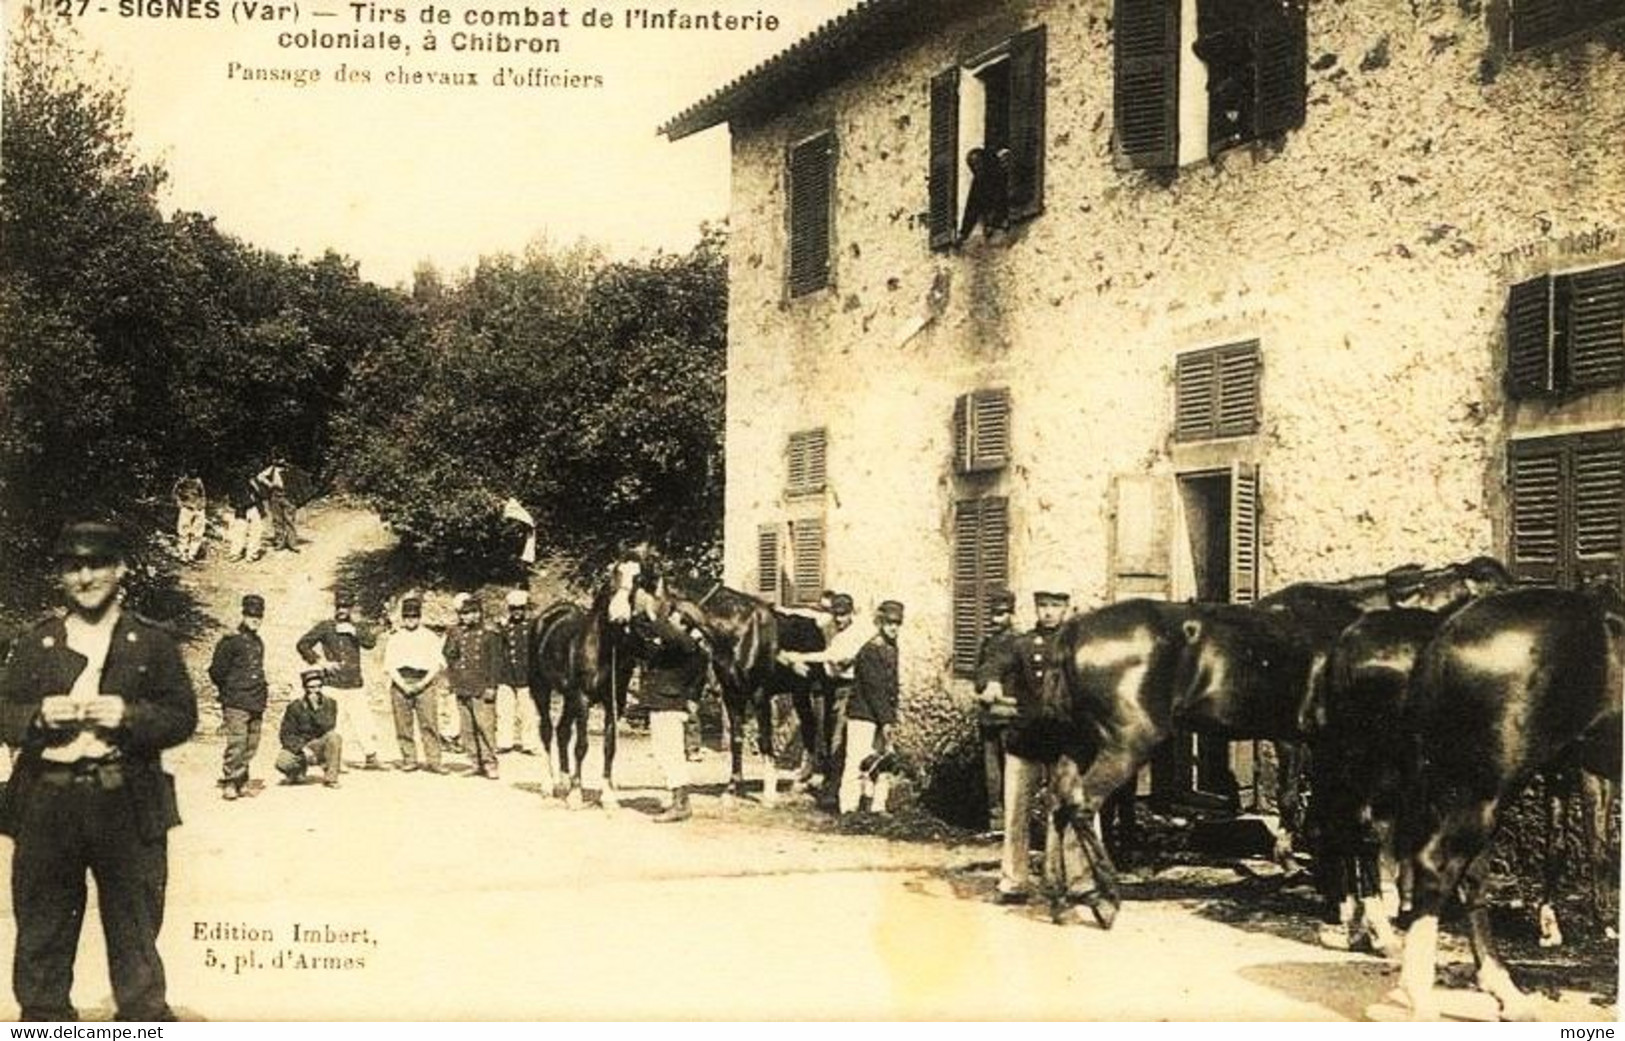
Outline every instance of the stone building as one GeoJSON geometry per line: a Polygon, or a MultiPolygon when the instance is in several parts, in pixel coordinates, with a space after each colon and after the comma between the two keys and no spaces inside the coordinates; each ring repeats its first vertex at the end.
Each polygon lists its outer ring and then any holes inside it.
{"type": "Polygon", "coordinates": [[[964,730],[966,675],[981,633],[985,591],[1065,585],[1079,609],[1134,595],[1243,601],[1282,585],[1495,554],[1526,580],[1570,584],[1595,571],[1621,575],[1625,486],[1625,0],[1410,0],[1058,0],[867,0],[671,119],[661,130],[674,140],[726,122],[733,136],[725,565],[730,583],[787,602],[809,600],[825,587],[905,601],[903,743],[928,761],[964,730]]]}

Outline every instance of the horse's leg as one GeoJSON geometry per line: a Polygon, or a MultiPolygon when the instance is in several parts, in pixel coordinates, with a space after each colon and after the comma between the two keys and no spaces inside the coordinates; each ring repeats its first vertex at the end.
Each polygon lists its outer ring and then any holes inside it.
{"type": "Polygon", "coordinates": [[[1557,913],[1557,903],[1561,881],[1561,859],[1558,854],[1561,844],[1566,805],[1562,784],[1555,768],[1544,773],[1542,779],[1545,814],[1543,881],[1542,900],[1537,913],[1539,936],[1538,943],[1541,948],[1555,948],[1561,946],[1564,941],[1557,913]]]}
{"type": "MultiPolygon", "coordinates": [[[[1120,909],[1121,901],[1116,869],[1093,825],[1093,818],[1100,810],[1107,798],[1131,779],[1147,757],[1151,744],[1142,742],[1134,746],[1102,749],[1075,783],[1065,784],[1058,793],[1057,825],[1062,834],[1068,826],[1077,834],[1089,872],[1093,876],[1094,890],[1081,896],[1102,928],[1110,929],[1120,909]]],[[[1073,892],[1081,892],[1080,888],[1068,883],[1073,892]]]]}
{"type": "Polygon", "coordinates": [[[1292,872],[1297,866],[1293,856],[1294,849],[1305,829],[1307,815],[1302,792],[1303,774],[1311,756],[1306,744],[1294,741],[1279,740],[1271,742],[1275,748],[1277,771],[1276,777],[1278,810],[1280,824],[1274,843],[1273,858],[1284,869],[1292,872]]]}
{"type": "Polygon", "coordinates": [[[569,715],[574,732],[573,754],[569,774],[569,788],[566,798],[569,808],[576,809],[582,805],[582,776],[584,764],[589,748],[587,695],[581,691],[570,691],[566,697],[566,711],[569,715]]]}
{"type": "Polygon", "coordinates": [[[1382,890],[1380,862],[1380,839],[1368,819],[1363,825],[1362,847],[1354,859],[1355,886],[1365,927],[1375,954],[1388,958],[1398,953],[1401,945],[1389,919],[1382,890]]]}
{"type": "Polygon", "coordinates": [[[794,791],[803,790],[817,772],[818,753],[819,722],[810,689],[792,693],[792,704],[797,717],[798,729],[802,747],[802,762],[792,787],[794,791]]]}
{"type": "Polygon", "coordinates": [[[755,708],[758,728],[757,741],[757,751],[761,764],[763,781],[762,800],[763,806],[775,806],[777,802],[777,766],[774,754],[773,697],[765,691],[758,691],[755,708]]]}
{"type": "Polygon", "coordinates": [[[744,719],[745,707],[742,703],[743,694],[731,684],[725,683],[723,687],[723,702],[728,725],[731,769],[730,777],[721,799],[721,808],[726,812],[731,811],[742,790],[744,781],[743,777],[744,719]]]}
{"type": "Polygon", "coordinates": [[[600,803],[601,808],[608,812],[613,812],[619,808],[618,796],[613,783],[613,767],[618,741],[618,714],[615,703],[615,693],[612,689],[608,694],[604,708],[604,727],[600,803]]]}
{"type": "Polygon", "coordinates": [[[1491,867],[1489,844],[1494,831],[1490,830],[1485,833],[1482,847],[1467,866],[1460,888],[1467,911],[1479,989],[1495,997],[1500,1005],[1500,1018],[1505,1021],[1532,1021],[1536,1018],[1532,1000],[1514,984],[1505,965],[1498,956],[1491,931],[1488,904],[1485,898],[1491,867]]]}
{"type": "Polygon", "coordinates": [[[541,765],[543,770],[541,785],[544,796],[556,795],[554,774],[552,766],[554,730],[551,714],[552,691],[548,684],[537,682],[533,679],[530,689],[532,700],[537,711],[538,721],[538,732],[542,746],[541,765]]]}

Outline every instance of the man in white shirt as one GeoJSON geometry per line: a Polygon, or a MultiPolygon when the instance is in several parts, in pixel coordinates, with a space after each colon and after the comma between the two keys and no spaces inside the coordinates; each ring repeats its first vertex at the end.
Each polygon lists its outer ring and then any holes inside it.
{"type": "Polygon", "coordinates": [[[438,689],[435,683],[446,667],[442,636],[422,626],[422,599],[418,594],[408,593],[400,603],[401,626],[389,635],[384,648],[384,668],[390,684],[393,717],[401,756],[399,769],[409,772],[420,768],[414,732],[414,720],[422,745],[424,768],[431,773],[443,773],[438,716],[438,689]]]}
{"type": "Polygon", "coordinates": [[[846,708],[855,680],[853,664],[862,648],[878,631],[872,623],[857,624],[852,596],[838,592],[830,600],[831,627],[824,650],[812,652],[780,652],[777,660],[805,676],[813,664],[823,665],[834,687],[827,704],[824,733],[830,735],[831,745],[829,761],[820,765],[821,776],[817,773],[808,783],[808,788],[818,788],[823,777],[840,777],[845,748],[846,708]]]}

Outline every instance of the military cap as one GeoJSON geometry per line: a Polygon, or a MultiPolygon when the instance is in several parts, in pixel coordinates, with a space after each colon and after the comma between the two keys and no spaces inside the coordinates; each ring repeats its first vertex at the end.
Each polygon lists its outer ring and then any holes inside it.
{"type": "Polygon", "coordinates": [[[309,667],[300,671],[299,675],[302,687],[308,687],[314,682],[325,682],[326,676],[325,670],[319,667],[309,667]]]}
{"type": "Polygon", "coordinates": [[[508,593],[505,598],[506,605],[510,608],[527,607],[531,601],[528,592],[521,590],[515,590],[508,593]]]}
{"type": "Polygon", "coordinates": [[[452,604],[454,611],[461,612],[466,610],[483,612],[483,606],[477,597],[470,593],[465,592],[454,595],[452,604]]]}
{"type": "Polygon", "coordinates": [[[1004,589],[998,589],[987,593],[987,604],[990,611],[1010,613],[1014,611],[1016,598],[1012,591],[1004,589]]]}
{"type": "Polygon", "coordinates": [[[334,602],[336,607],[352,607],[356,604],[356,599],[353,591],[348,588],[341,587],[334,590],[334,602]]]}
{"type": "Polygon", "coordinates": [[[265,601],[263,597],[257,594],[246,594],[241,601],[241,611],[243,615],[260,618],[264,616],[265,610],[265,601]]]}
{"type": "Polygon", "coordinates": [[[880,603],[876,610],[876,616],[878,621],[885,622],[901,624],[904,619],[904,605],[900,602],[893,600],[887,600],[880,603]]]}
{"type": "Polygon", "coordinates": [[[854,612],[854,601],[850,595],[842,593],[836,593],[830,599],[830,610],[833,614],[848,615],[854,612]]]}
{"type": "Polygon", "coordinates": [[[421,617],[423,606],[421,595],[408,594],[401,600],[400,612],[403,617],[421,617]]]}
{"type": "Polygon", "coordinates": [[[1059,605],[1064,606],[1070,603],[1070,593],[1063,591],[1043,590],[1034,592],[1033,596],[1035,605],[1041,606],[1046,605],[1059,605]]]}
{"type": "Polygon", "coordinates": [[[128,554],[127,545],[123,532],[114,525],[98,522],[78,522],[68,524],[63,527],[52,549],[52,557],[59,560],[74,559],[124,560],[128,554]]]}

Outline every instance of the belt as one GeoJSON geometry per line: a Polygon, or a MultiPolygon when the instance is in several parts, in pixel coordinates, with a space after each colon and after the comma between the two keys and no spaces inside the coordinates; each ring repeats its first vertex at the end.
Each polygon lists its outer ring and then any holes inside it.
{"type": "Polygon", "coordinates": [[[102,790],[113,790],[123,787],[125,780],[124,764],[119,759],[105,759],[80,760],[70,763],[47,763],[39,769],[38,776],[41,783],[58,787],[79,786],[96,788],[102,790]]]}

